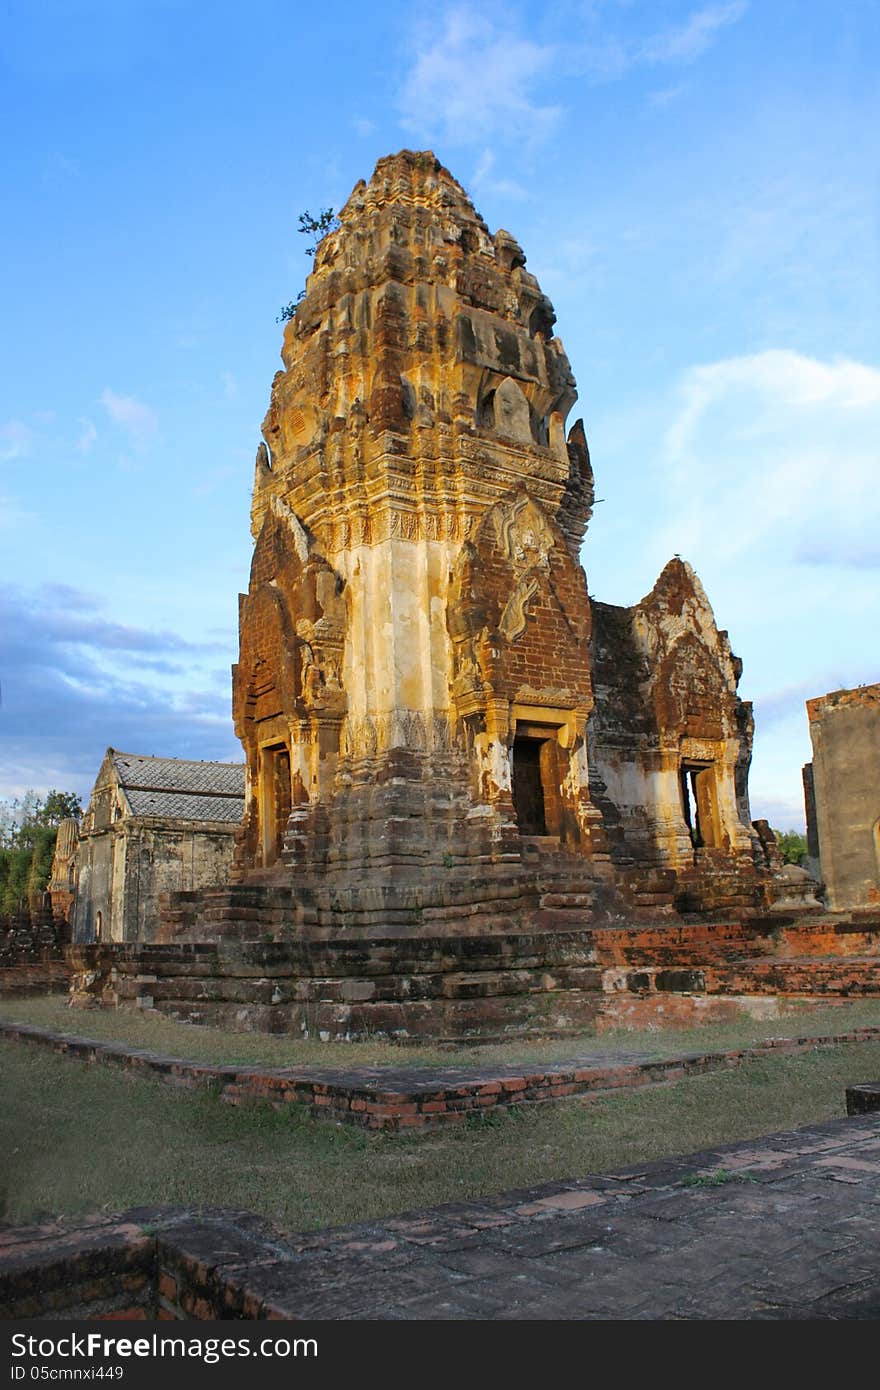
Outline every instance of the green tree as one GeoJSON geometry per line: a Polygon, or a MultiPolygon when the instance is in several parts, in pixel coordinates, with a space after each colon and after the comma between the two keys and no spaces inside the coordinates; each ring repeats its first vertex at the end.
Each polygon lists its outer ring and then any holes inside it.
{"type": "Polygon", "coordinates": [[[82,814],[82,807],[80,799],[76,793],[59,791],[53,788],[47,794],[37,814],[37,822],[42,826],[57,827],[63,819],[79,819],[82,814]]]}
{"type": "Polygon", "coordinates": [[[783,832],[774,829],[773,833],[783,862],[800,866],[807,857],[808,849],[806,837],[803,833],[793,830],[783,832]]]}
{"type": "Polygon", "coordinates": [[[28,905],[28,885],[32,855],[32,848],[3,849],[2,853],[6,861],[4,877],[5,881],[2,901],[0,911],[10,914],[25,910],[28,905]]]}

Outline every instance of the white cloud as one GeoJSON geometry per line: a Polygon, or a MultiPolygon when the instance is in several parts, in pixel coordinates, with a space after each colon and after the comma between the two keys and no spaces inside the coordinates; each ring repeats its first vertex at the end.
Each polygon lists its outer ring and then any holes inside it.
{"type": "Polygon", "coordinates": [[[158,427],[158,421],[154,411],[150,407],[139,401],[135,397],[116,394],[109,388],[105,388],[99,399],[111,419],[127,433],[133,446],[137,448],[144,448],[155,437],[158,427]]]}
{"type": "Polygon", "coordinates": [[[360,137],[365,138],[373,134],[376,129],[376,123],[368,118],[360,117],[355,117],[352,123],[356,132],[360,137]]]}
{"type": "Polygon", "coordinates": [[[661,544],[686,534],[689,552],[703,552],[725,561],[759,552],[767,568],[790,562],[868,567],[879,550],[876,538],[880,531],[880,495],[876,483],[880,462],[880,369],[848,358],[825,362],[788,350],[770,350],[689,369],[680,384],[677,409],[665,435],[664,462],[676,518],[668,525],[661,544]]]}
{"type": "MultiPolygon", "coordinates": [[[[511,8],[491,7],[480,12],[459,3],[450,4],[416,27],[411,43],[410,65],[398,97],[402,126],[420,139],[463,145],[505,141],[534,148],[555,132],[564,110],[541,86],[563,75],[587,74],[600,81],[617,80],[634,69],[692,64],[707,51],[723,30],[742,19],[749,0],[727,0],[694,9],[683,23],[638,40],[606,32],[589,39],[585,33],[569,32],[565,44],[540,43],[526,36],[511,8]]],[[[658,108],[677,99],[684,89],[679,85],[653,92],[648,99],[658,108]]],[[[356,118],[354,127],[364,135],[372,124],[356,118]]],[[[492,186],[492,190],[521,196],[521,189],[492,186]]],[[[581,16],[582,25],[599,18],[598,12],[581,16]]]]}
{"type": "Polygon", "coordinates": [[[404,128],[426,139],[440,138],[452,144],[484,144],[488,139],[497,138],[537,144],[551,134],[561,114],[559,105],[542,103],[533,95],[535,86],[549,71],[557,53],[554,46],[537,44],[517,32],[515,17],[508,11],[491,17],[454,4],[443,11],[439,19],[420,27],[416,36],[411,67],[404,81],[398,103],[404,128]]]}

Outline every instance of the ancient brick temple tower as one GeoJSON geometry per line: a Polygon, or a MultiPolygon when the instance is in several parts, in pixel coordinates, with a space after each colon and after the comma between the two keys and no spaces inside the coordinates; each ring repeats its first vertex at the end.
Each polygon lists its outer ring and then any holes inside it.
{"type": "Polygon", "coordinates": [[[754,901],[760,881],[746,795],[751,709],[737,698],[738,665],[691,569],[673,560],[650,595],[632,610],[591,603],[578,557],[593,503],[593,478],[582,422],[565,425],[577,392],[551,307],[509,233],[490,232],[457,182],[432,154],[405,152],[380,160],[369,183],[359,183],[340,214],[340,228],[320,242],[306,292],[288,327],[257,459],[252,511],[255,547],[249,591],[240,603],[240,658],[234,670],[234,719],[249,765],[246,816],[236,855],[236,880],[290,887],[301,925],[323,928],[473,930],[536,920],[535,855],[576,889],[599,883],[668,907],[683,892],[699,907],[699,882],[716,884],[705,903],[754,901]]]}

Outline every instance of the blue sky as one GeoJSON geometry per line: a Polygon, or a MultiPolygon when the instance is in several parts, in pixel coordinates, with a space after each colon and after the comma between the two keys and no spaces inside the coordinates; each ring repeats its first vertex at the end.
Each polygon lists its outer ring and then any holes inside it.
{"type": "Polygon", "coordinates": [[[615,0],[534,4],[292,4],[287,0],[8,0],[0,45],[0,122],[6,207],[0,230],[5,325],[0,351],[0,797],[52,786],[88,792],[107,744],[140,753],[238,759],[229,711],[239,591],[246,588],[250,551],[248,513],[254,454],[280,347],[279,307],[297,295],[310,265],[295,226],[299,212],[339,205],[380,156],[403,147],[433,149],[468,190],[490,227],[511,230],[557,310],[557,328],[575,370],[600,503],[582,554],[591,592],[610,603],[636,602],[674,552],[693,563],[745,669],[740,692],[756,704],[752,811],[783,827],[803,823],[800,766],[809,756],[805,698],[880,678],[877,612],[880,595],[880,297],[877,132],[880,127],[880,9],[874,0],[615,0]]]}

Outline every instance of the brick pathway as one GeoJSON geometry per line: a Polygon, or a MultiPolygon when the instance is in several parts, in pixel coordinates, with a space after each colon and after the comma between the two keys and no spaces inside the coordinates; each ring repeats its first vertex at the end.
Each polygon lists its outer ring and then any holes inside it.
{"type": "Polygon", "coordinates": [[[95,1283],[101,1249],[116,1261],[125,1242],[155,1280],[154,1302],[145,1304],[145,1316],[237,1316],[312,1319],[552,1319],[874,1319],[880,1316],[880,1113],[870,1113],[684,1157],[404,1215],[378,1222],[280,1240],[249,1215],[137,1210],[86,1231],[6,1231],[0,1263],[0,1300],[3,1316],[34,1316],[33,1301],[16,1307],[16,1291],[43,1290],[54,1316],[74,1316],[77,1311],[63,1293],[77,1271],[77,1240],[88,1246],[81,1272],[95,1283]],[[154,1245],[150,1256],[139,1229],[146,1225],[154,1245]]]}

